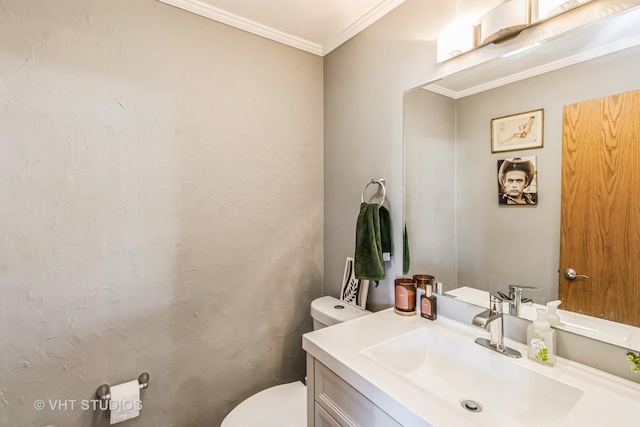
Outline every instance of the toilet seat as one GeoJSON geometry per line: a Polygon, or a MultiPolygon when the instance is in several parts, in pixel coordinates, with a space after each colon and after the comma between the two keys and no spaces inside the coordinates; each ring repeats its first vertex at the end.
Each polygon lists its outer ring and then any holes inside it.
{"type": "Polygon", "coordinates": [[[307,395],[306,385],[299,381],[272,387],[262,391],[246,399],[233,409],[222,422],[221,427],[306,427],[307,423],[306,405],[307,395]]]}

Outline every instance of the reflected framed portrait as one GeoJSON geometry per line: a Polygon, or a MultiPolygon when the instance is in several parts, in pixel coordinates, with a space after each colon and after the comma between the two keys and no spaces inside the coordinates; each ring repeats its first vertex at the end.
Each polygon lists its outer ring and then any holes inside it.
{"type": "Polygon", "coordinates": [[[527,156],[504,159],[497,162],[498,171],[497,175],[498,183],[498,201],[500,205],[538,205],[538,199],[537,167],[536,156],[527,156]]]}
{"type": "Polygon", "coordinates": [[[543,109],[540,109],[503,117],[495,118],[491,120],[491,149],[492,153],[539,148],[543,148],[543,129],[544,113],[543,109]]]}

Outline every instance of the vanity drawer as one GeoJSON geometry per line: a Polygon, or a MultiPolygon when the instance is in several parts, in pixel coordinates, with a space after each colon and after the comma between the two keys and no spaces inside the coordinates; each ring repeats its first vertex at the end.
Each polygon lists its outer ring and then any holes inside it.
{"type": "Polygon", "coordinates": [[[327,411],[325,411],[316,401],[315,406],[315,410],[314,427],[342,427],[338,422],[329,415],[327,411]]]}
{"type": "MultiPolygon", "coordinates": [[[[365,427],[403,427],[356,390],[321,363],[315,360],[314,369],[314,398],[317,403],[332,419],[337,421],[339,426],[346,427],[358,426],[365,427]]],[[[327,421],[318,424],[318,410],[316,410],[316,426],[333,426],[327,421]]]]}

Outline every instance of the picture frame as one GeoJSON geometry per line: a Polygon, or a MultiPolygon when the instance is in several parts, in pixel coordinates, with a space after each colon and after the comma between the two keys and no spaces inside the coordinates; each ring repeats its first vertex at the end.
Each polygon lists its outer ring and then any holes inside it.
{"type": "Polygon", "coordinates": [[[537,156],[524,156],[498,160],[497,164],[498,198],[499,205],[517,206],[518,205],[537,205],[539,200],[537,160],[537,156]]]}
{"type": "Polygon", "coordinates": [[[347,257],[345,267],[340,295],[340,300],[346,303],[354,305],[363,310],[365,310],[369,286],[369,280],[360,279],[356,279],[355,275],[354,262],[354,258],[347,257]]]}
{"type": "Polygon", "coordinates": [[[494,153],[539,148],[543,147],[544,109],[538,109],[517,114],[491,119],[491,152],[494,153]]]}

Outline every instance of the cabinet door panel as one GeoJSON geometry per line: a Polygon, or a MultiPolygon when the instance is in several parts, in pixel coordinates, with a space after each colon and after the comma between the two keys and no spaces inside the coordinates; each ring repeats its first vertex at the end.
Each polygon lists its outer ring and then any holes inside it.
{"type": "Polygon", "coordinates": [[[315,403],[315,420],[314,427],[343,427],[334,419],[317,403],[315,403]]]}
{"type": "Polygon", "coordinates": [[[318,361],[315,361],[314,390],[315,400],[327,413],[344,427],[403,427],[355,389],[318,361]]]}

